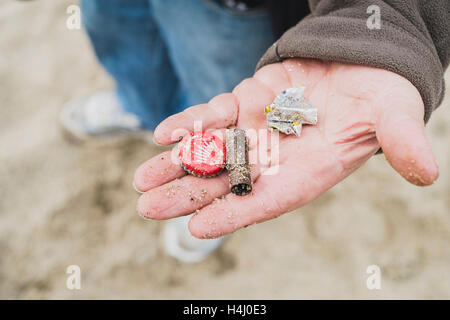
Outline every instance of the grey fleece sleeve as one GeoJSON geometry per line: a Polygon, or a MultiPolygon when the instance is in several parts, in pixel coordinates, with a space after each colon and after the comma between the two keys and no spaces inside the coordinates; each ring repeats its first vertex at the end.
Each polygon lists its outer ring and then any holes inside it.
{"type": "Polygon", "coordinates": [[[258,63],[257,70],[265,65],[293,57],[312,58],[352,63],[387,69],[403,76],[416,86],[422,97],[425,107],[425,121],[428,121],[432,111],[441,103],[444,93],[443,72],[449,63],[450,55],[450,0],[310,0],[311,14],[285,33],[265,54],[258,63]],[[380,7],[381,29],[369,29],[366,24],[369,16],[366,9],[373,4],[380,7]]]}

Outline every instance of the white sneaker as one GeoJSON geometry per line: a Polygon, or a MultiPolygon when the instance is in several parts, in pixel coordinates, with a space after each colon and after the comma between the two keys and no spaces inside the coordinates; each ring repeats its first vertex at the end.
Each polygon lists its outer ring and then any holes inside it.
{"type": "Polygon", "coordinates": [[[215,239],[199,239],[192,236],[188,229],[188,223],[192,215],[189,215],[170,220],[166,223],[162,238],[164,247],[167,253],[178,260],[185,263],[193,263],[202,261],[211,253],[220,247],[225,241],[226,237],[223,237],[215,239]]]}
{"type": "Polygon", "coordinates": [[[142,129],[141,122],[137,116],[124,110],[115,92],[110,91],[108,92],[99,92],[85,98],[72,101],[66,104],[60,114],[60,120],[63,127],[73,136],[81,140],[85,140],[89,138],[107,138],[133,134],[151,133],[142,129]]]}

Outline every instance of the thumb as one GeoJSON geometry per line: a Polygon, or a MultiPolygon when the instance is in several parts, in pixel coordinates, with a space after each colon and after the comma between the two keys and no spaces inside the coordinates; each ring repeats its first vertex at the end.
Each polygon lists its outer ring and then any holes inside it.
{"type": "Polygon", "coordinates": [[[389,99],[389,104],[384,106],[381,110],[377,118],[376,130],[377,138],[386,157],[391,166],[408,181],[419,186],[424,186],[432,184],[438,177],[439,170],[434,157],[430,146],[425,135],[423,115],[424,113],[424,107],[419,93],[413,88],[416,92],[403,95],[390,95],[389,99]]]}

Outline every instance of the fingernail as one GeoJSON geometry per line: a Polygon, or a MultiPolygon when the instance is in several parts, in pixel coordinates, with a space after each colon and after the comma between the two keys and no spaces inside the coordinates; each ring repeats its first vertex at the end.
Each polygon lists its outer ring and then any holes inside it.
{"type": "Polygon", "coordinates": [[[138,203],[136,207],[136,212],[140,218],[141,218],[145,220],[155,220],[151,218],[146,216],[142,213],[141,212],[139,209],[139,200],[138,203]]]}
{"type": "Polygon", "coordinates": [[[165,146],[161,144],[157,142],[156,143],[155,136],[155,135],[153,135],[152,138],[153,143],[157,146],[161,146],[159,147],[165,146]]]}
{"type": "Polygon", "coordinates": [[[147,217],[143,215],[138,211],[137,212],[138,216],[143,219],[148,221],[149,220],[156,220],[149,217],[147,217]]]}
{"type": "Polygon", "coordinates": [[[145,193],[144,192],[139,190],[136,186],[134,180],[132,184],[134,190],[138,193],[141,194],[145,193]]]}

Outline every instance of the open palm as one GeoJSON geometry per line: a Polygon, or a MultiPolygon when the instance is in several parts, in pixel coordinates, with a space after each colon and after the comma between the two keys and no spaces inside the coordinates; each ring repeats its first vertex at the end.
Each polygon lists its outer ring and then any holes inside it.
{"type": "MultiPolygon", "coordinates": [[[[267,129],[264,107],[272,102],[276,95],[287,88],[303,85],[307,87],[305,94],[307,100],[318,109],[318,124],[314,126],[304,126],[300,137],[280,134],[279,145],[269,147],[279,152],[276,171],[273,163],[252,165],[253,190],[251,194],[241,197],[230,193],[227,173],[210,179],[188,176],[178,164],[173,162],[170,152],[166,152],[149,160],[137,169],[134,182],[137,189],[143,192],[138,202],[138,211],[143,217],[155,219],[168,219],[195,212],[188,226],[195,237],[212,238],[227,234],[245,226],[270,219],[308,203],[342,180],[359,167],[381,147],[388,161],[407,180],[417,185],[429,185],[438,177],[438,169],[429,146],[424,135],[423,104],[417,89],[405,78],[385,70],[340,63],[301,59],[291,59],[261,68],[253,77],[243,81],[230,93],[217,96],[208,103],[192,107],[163,121],[155,131],[155,142],[167,145],[178,141],[179,136],[172,134],[181,128],[190,131],[194,129],[194,121],[202,121],[203,129],[223,129],[234,125],[243,129],[267,129]]],[[[259,141],[251,139],[250,149],[262,147],[259,141]]]]}

